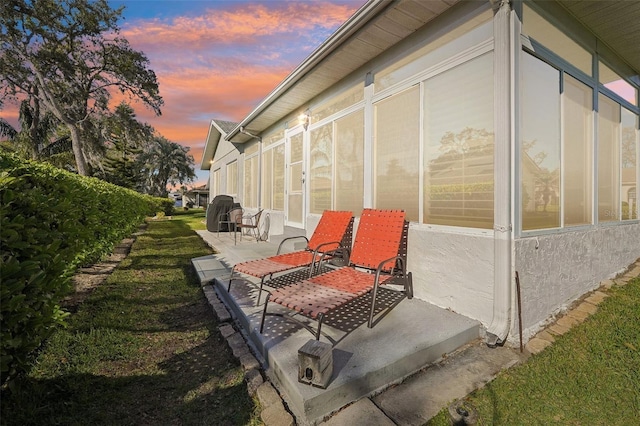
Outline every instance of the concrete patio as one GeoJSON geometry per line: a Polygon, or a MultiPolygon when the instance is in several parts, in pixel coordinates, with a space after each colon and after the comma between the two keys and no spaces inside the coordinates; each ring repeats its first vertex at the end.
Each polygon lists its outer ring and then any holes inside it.
{"type": "MultiPolygon", "coordinates": [[[[258,287],[243,281],[234,281],[230,293],[227,289],[231,268],[235,263],[275,255],[279,241],[286,236],[297,235],[303,231],[287,228],[284,236],[271,237],[269,242],[258,242],[244,235],[235,245],[233,234],[199,231],[200,236],[219,253],[191,260],[202,284],[211,284],[221,300],[225,303],[271,380],[277,387],[300,424],[315,424],[347,405],[364,397],[380,393],[385,389],[480,337],[481,327],[479,322],[416,299],[407,300],[402,292],[391,290],[381,291],[374,328],[367,328],[369,298],[364,297],[346,306],[329,317],[323,326],[322,342],[334,341],[333,354],[333,375],[326,390],[298,382],[298,350],[314,336],[297,323],[275,316],[267,316],[263,335],[258,332],[266,293],[263,294],[257,307],[258,287]]],[[[289,311],[276,304],[269,304],[269,311],[291,315],[289,311]]],[[[302,248],[299,244],[286,247],[286,251],[302,248]]],[[[296,318],[314,327],[314,323],[301,317],[296,318]]]]}

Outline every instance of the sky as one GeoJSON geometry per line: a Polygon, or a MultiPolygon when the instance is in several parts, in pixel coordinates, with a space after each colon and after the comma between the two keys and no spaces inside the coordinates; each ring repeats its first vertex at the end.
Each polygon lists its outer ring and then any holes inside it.
{"type": "MultiPolygon", "coordinates": [[[[164,102],[161,116],[157,117],[140,103],[133,105],[139,121],[148,123],[167,139],[188,147],[195,160],[196,181],[188,187],[206,183],[209,172],[200,170],[201,157],[211,118],[239,122],[298,65],[308,56],[363,4],[366,0],[265,0],[259,1],[227,0],[108,0],[113,8],[125,6],[120,24],[121,32],[135,50],[143,52],[150,61],[149,68],[155,72],[164,102]]],[[[1,114],[11,123],[17,123],[16,110],[6,103],[1,114]]]]}

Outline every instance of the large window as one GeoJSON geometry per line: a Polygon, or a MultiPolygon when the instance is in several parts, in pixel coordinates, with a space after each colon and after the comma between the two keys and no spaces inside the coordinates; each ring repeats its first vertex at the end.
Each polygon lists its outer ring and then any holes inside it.
{"type": "Polygon", "coordinates": [[[311,119],[311,123],[316,123],[363,100],[364,94],[363,83],[361,81],[351,88],[331,98],[325,102],[313,108],[311,119]]]}
{"type": "Polygon", "coordinates": [[[599,95],[598,128],[598,221],[603,222],[616,221],[620,219],[620,153],[619,149],[620,135],[620,105],[603,95],[599,95]]]}
{"type": "Polygon", "coordinates": [[[221,194],[220,175],[220,169],[217,169],[213,171],[212,182],[213,196],[219,195],[221,194]]]}
{"type": "Polygon", "coordinates": [[[635,188],[637,179],[638,116],[604,93],[599,93],[597,113],[593,107],[594,88],[530,55],[523,52],[521,156],[521,174],[522,230],[533,230],[594,224],[594,210],[599,224],[637,218],[637,205],[635,199],[635,188]],[[594,209],[594,187],[598,205],[594,209]],[[597,135],[594,131],[594,119],[597,120],[597,135]],[[598,173],[592,169],[595,161],[598,173]]]}
{"type": "Polygon", "coordinates": [[[265,148],[281,141],[284,139],[284,132],[285,132],[284,128],[282,128],[268,134],[263,137],[262,141],[263,145],[265,148]]]}
{"type": "Polygon", "coordinates": [[[356,215],[363,209],[364,180],[363,174],[364,160],[364,114],[362,109],[335,121],[335,162],[336,166],[335,173],[335,209],[351,211],[356,215]]]}
{"type": "Polygon", "coordinates": [[[622,126],[621,165],[622,169],[621,178],[621,204],[622,220],[638,219],[638,206],[636,196],[636,187],[638,170],[637,163],[638,137],[638,117],[628,110],[623,108],[621,120],[622,126]]]}
{"type": "Polygon", "coordinates": [[[420,134],[420,90],[418,84],[402,92],[382,100],[374,105],[374,144],[375,160],[374,164],[375,176],[374,204],[376,208],[385,209],[405,209],[407,220],[414,221],[419,221],[419,176],[420,158],[419,154],[420,134]]]}
{"type": "Polygon", "coordinates": [[[363,207],[364,178],[363,174],[364,160],[364,117],[363,110],[361,109],[315,128],[311,131],[309,185],[310,183],[310,213],[321,214],[325,209],[348,210],[358,214],[363,207]]]}
{"type": "Polygon", "coordinates": [[[272,148],[263,152],[262,185],[262,207],[273,210],[284,211],[284,173],[285,167],[284,142],[272,148]]]}
{"type": "Polygon", "coordinates": [[[227,195],[236,196],[238,191],[238,172],[237,161],[234,161],[226,165],[226,191],[227,195]]]}
{"type": "Polygon", "coordinates": [[[250,157],[245,159],[244,168],[244,192],[243,199],[245,207],[254,208],[258,208],[258,160],[259,158],[257,154],[254,154],[250,157]]]}
{"type": "Polygon", "coordinates": [[[487,228],[493,227],[494,179],[493,83],[493,55],[489,53],[465,63],[426,81],[424,85],[424,223],[487,228]]]}
{"type": "Polygon", "coordinates": [[[332,207],[333,153],[333,122],[329,123],[316,128],[311,131],[310,150],[310,155],[309,186],[310,192],[309,196],[310,202],[310,213],[318,214],[332,207]]]}
{"type": "Polygon", "coordinates": [[[521,175],[522,229],[527,230],[560,227],[559,201],[560,191],[560,97],[559,89],[560,74],[558,70],[528,54],[523,54],[522,93],[522,132],[520,169],[521,175]]]}
{"type": "Polygon", "coordinates": [[[491,39],[493,35],[493,14],[490,9],[458,25],[451,26],[450,30],[442,33],[434,38],[425,46],[386,67],[375,74],[375,91],[379,92],[390,87],[448,59],[452,56],[468,48],[475,46],[480,42],[491,39]]]}
{"type": "Polygon", "coordinates": [[[564,90],[562,102],[563,108],[563,143],[564,149],[562,166],[563,170],[564,195],[563,202],[564,226],[592,224],[592,203],[593,124],[593,90],[572,77],[565,75],[564,82],[564,90]]]}

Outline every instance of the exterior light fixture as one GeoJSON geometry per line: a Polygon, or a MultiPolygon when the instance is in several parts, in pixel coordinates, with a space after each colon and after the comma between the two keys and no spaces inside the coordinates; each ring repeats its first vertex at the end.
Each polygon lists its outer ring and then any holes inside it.
{"type": "Polygon", "coordinates": [[[298,116],[299,123],[303,125],[305,131],[309,129],[308,128],[310,123],[310,115],[309,110],[308,110],[298,116]]]}

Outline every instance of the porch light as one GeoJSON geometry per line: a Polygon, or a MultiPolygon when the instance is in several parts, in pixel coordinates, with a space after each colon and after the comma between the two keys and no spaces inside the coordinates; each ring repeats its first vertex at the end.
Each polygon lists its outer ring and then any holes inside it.
{"type": "Polygon", "coordinates": [[[299,124],[302,124],[304,128],[305,131],[309,129],[308,128],[310,123],[310,114],[308,110],[298,116],[299,124]]]}

